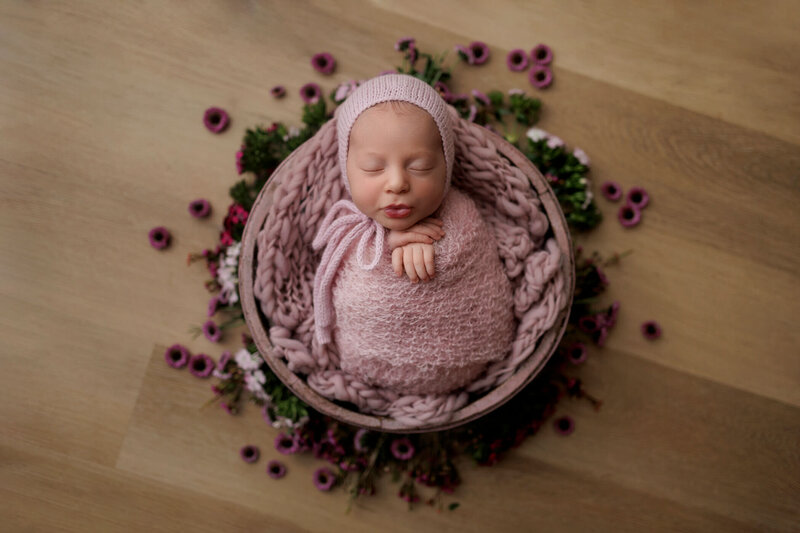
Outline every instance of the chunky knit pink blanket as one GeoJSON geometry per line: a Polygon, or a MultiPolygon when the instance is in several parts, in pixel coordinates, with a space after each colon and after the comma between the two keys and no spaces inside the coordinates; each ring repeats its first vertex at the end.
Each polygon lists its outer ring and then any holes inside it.
{"type": "MultiPolygon", "coordinates": [[[[512,291],[513,340],[505,358],[489,362],[485,370],[465,386],[452,392],[425,394],[399,393],[391,388],[368,384],[366,378],[347,371],[336,343],[320,344],[315,335],[313,300],[314,276],[322,255],[313,249],[312,242],[331,206],[346,194],[339,169],[335,119],[328,122],[281,165],[267,186],[274,188],[270,212],[258,236],[254,293],[271,324],[269,334],[274,350],[264,356],[284,359],[290,370],[304,377],[309,386],[324,397],[352,403],[363,413],[389,417],[408,428],[445,422],[468,401],[469,393],[483,393],[507,380],[536,348],[537,341],[552,326],[568,299],[564,289],[567,280],[561,268],[562,257],[537,194],[524,173],[499,153],[486,129],[461,119],[452,107],[455,141],[455,162],[452,184],[470,196],[495,241],[497,254],[512,291]]],[[[451,237],[451,230],[441,242],[451,237]]]]}

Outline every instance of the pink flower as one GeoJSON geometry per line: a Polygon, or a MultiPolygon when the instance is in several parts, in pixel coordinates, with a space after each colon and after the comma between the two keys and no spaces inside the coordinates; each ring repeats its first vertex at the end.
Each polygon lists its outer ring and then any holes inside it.
{"type": "Polygon", "coordinates": [[[165,227],[161,226],[151,229],[148,235],[149,237],[149,241],[151,246],[157,249],[162,249],[168,246],[170,242],[170,233],[165,227]]]}
{"type": "Polygon", "coordinates": [[[628,191],[627,198],[627,202],[632,205],[641,210],[648,205],[649,201],[649,196],[644,188],[638,187],[633,187],[628,191]]]}
{"type": "Polygon", "coordinates": [[[240,456],[245,462],[252,463],[257,461],[260,455],[259,449],[253,445],[247,445],[240,449],[240,456]]]}
{"type": "Polygon", "coordinates": [[[616,201],[620,199],[622,195],[622,189],[620,185],[616,182],[612,181],[605,181],[601,186],[601,192],[605,198],[611,201],[616,201]]]}
{"type": "Polygon", "coordinates": [[[554,149],[565,146],[564,145],[564,141],[558,137],[553,135],[549,135],[548,138],[547,143],[546,143],[549,148],[554,149]]]}
{"type": "Polygon", "coordinates": [[[230,233],[226,230],[224,231],[223,231],[220,237],[220,244],[223,246],[228,246],[233,245],[234,241],[230,233]]]}
{"type": "Polygon", "coordinates": [[[322,53],[318,53],[312,56],[311,63],[314,69],[325,75],[331,74],[334,70],[336,65],[336,61],[330,53],[324,52],[322,53]]]}
{"type": "Polygon", "coordinates": [[[314,104],[318,102],[322,95],[321,87],[315,83],[311,82],[302,86],[300,90],[300,95],[303,100],[306,104],[314,104]]]}
{"type": "Polygon", "coordinates": [[[173,368],[183,368],[189,361],[191,354],[187,348],[179,344],[174,344],[166,350],[165,355],[166,362],[173,368]]]}
{"type": "Polygon", "coordinates": [[[637,225],[641,219],[641,213],[638,208],[630,204],[625,204],[618,210],[618,219],[623,227],[629,228],[637,225]]]}
{"type": "Polygon", "coordinates": [[[287,471],[286,467],[281,461],[275,460],[270,460],[267,465],[266,472],[267,470],[268,475],[274,479],[279,479],[285,476],[287,471]]]}
{"type": "Polygon", "coordinates": [[[358,82],[355,80],[350,80],[339,85],[336,90],[334,96],[334,101],[338,103],[346,99],[358,86],[358,82]]]}
{"type": "Polygon", "coordinates": [[[641,329],[644,336],[649,340],[654,340],[660,337],[662,332],[661,328],[656,321],[651,320],[645,322],[641,325],[641,329]]]}
{"type": "Polygon", "coordinates": [[[580,342],[574,342],[567,350],[568,358],[571,363],[575,365],[579,364],[583,362],[587,359],[587,353],[586,348],[584,344],[580,342]]]}
{"type": "Polygon", "coordinates": [[[199,218],[204,218],[208,216],[211,211],[211,207],[208,201],[204,199],[198,199],[193,201],[189,205],[189,211],[192,216],[199,218]]]}
{"type": "Polygon", "coordinates": [[[244,171],[242,161],[244,146],[241,147],[243,148],[236,152],[236,164],[237,172],[240,176],[244,171]]]}
{"type": "Polygon", "coordinates": [[[204,379],[209,377],[215,368],[215,364],[212,358],[205,354],[196,354],[190,360],[189,365],[190,373],[196,377],[204,379]]]}
{"type": "Polygon", "coordinates": [[[320,491],[329,491],[333,486],[336,480],[335,476],[331,470],[325,467],[321,467],[314,472],[313,477],[314,484],[320,491]]]}
{"type": "Polygon", "coordinates": [[[490,53],[489,47],[485,42],[475,41],[470,44],[469,49],[471,50],[474,60],[474,64],[479,65],[485,63],[489,59],[490,53]]]}
{"type": "Polygon", "coordinates": [[[475,59],[473,51],[469,48],[462,45],[455,45],[454,49],[458,54],[461,59],[469,64],[475,64],[475,59]]]}
{"type": "Polygon", "coordinates": [[[588,167],[590,163],[590,160],[586,153],[580,148],[575,148],[573,151],[573,155],[578,159],[581,164],[588,167]]]}
{"type": "Polygon", "coordinates": [[[518,72],[525,70],[528,66],[528,57],[525,51],[521,49],[514,49],[509,52],[507,56],[506,61],[508,68],[512,71],[518,72]]]}
{"type": "Polygon", "coordinates": [[[390,449],[395,458],[402,460],[407,460],[413,457],[415,450],[411,442],[406,436],[402,438],[396,439],[392,442],[390,449]]]}
{"type": "Polygon", "coordinates": [[[285,433],[281,433],[275,438],[274,445],[276,450],[282,454],[293,454],[299,452],[299,446],[298,442],[285,433]]]}
{"type": "Polygon", "coordinates": [[[565,436],[570,434],[574,431],[575,425],[574,421],[571,417],[567,416],[563,416],[555,420],[554,423],[555,428],[558,433],[565,436]]]}
{"type": "Polygon", "coordinates": [[[204,125],[213,133],[220,133],[226,129],[230,120],[228,114],[224,109],[216,107],[211,107],[206,110],[204,114],[204,125]]]}
{"type": "Polygon", "coordinates": [[[212,342],[219,342],[222,332],[219,328],[212,320],[208,320],[203,324],[202,329],[203,333],[208,340],[212,342]]]}
{"type": "Polygon", "coordinates": [[[538,89],[543,89],[549,87],[554,79],[551,71],[547,66],[541,65],[535,65],[529,70],[528,77],[531,84],[538,89]]]}
{"type": "Polygon", "coordinates": [[[530,56],[532,60],[535,64],[542,65],[546,65],[550,64],[553,58],[553,53],[550,47],[544,44],[540,44],[531,50],[530,56]]]}
{"type": "Polygon", "coordinates": [[[469,107],[469,115],[467,119],[470,122],[474,122],[475,119],[477,115],[477,107],[473,104],[472,103],[469,107]]]}
{"type": "Polygon", "coordinates": [[[270,94],[275,98],[281,98],[285,96],[286,92],[286,90],[284,86],[280,85],[275,85],[277,86],[273,86],[270,90],[270,94]]]}
{"type": "Polygon", "coordinates": [[[368,434],[368,430],[361,428],[356,433],[354,437],[354,449],[358,452],[363,452],[367,450],[363,443],[363,437],[368,434]]]}

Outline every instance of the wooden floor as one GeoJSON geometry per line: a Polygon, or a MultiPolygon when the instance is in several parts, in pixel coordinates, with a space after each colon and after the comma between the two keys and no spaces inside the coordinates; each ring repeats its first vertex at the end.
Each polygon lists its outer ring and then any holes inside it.
{"type": "Polygon", "coordinates": [[[3,2],[0,6],[0,391],[0,513],[3,531],[704,531],[798,531],[800,527],[800,267],[800,4],[786,0],[705,2],[521,2],[385,0],[380,2],[107,2],[96,0],[69,6],[54,2],[3,2]],[[534,88],[504,65],[507,51],[546,43],[554,49],[554,85],[540,94],[545,108],[540,126],[590,154],[595,194],[605,179],[648,189],[652,200],[639,227],[626,231],[615,220],[616,205],[597,198],[607,222],[578,242],[604,253],[634,249],[619,267],[610,268],[607,301],[621,300],[619,320],[604,349],[593,349],[579,375],[604,405],[599,413],[582,401],[564,401],[558,412],[574,416],[578,429],[566,439],[548,427],[491,469],[462,464],[463,486],[454,493],[459,509],[439,514],[426,506],[409,513],[387,478],[380,494],[345,513],[344,492],[320,493],[309,481],[319,462],[310,457],[288,457],[289,476],[276,482],[262,472],[276,433],[252,408],[240,418],[201,405],[210,397],[209,384],[168,368],[162,359],[165,347],[177,342],[215,356],[239,345],[235,334],[218,347],[187,332],[205,320],[205,273],[199,263],[186,268],[186,255],[214,244],[235,175],[234,156],[246,128],[276,120],[299,124],[299,86],[315,80],[328,92],[341,80],[365,78],[401,64],[392,44],[402,36],[415,36],[421,50],[435,54],[478,39],[490,44],[493,58],[484,67],[455,66],[456,90],[534,88]],[[215,104],[232,113],[231,129],[216,137],[202,127],[202,111],[215,104]],[[311,54],[328,50],[338,59],[337,73],[325,79],[310,68],[311,54]],[[158,224],[172,229],[174,245],[161,253],[148,246],[147,231],[158,224]],[[185,211],[190,200],[206,196],[215,209],[211,220],[196,221],[185,211]],[[637,327],[647,319],[659,320],[665,334],[656,342],[645,341],[637,327]],[[262,447],[261,467],[240,461],[237,449],[249,442],[262,447]],[[289,89],[285,100],[272,100],[267,90],[278,82],[289,89]]]}

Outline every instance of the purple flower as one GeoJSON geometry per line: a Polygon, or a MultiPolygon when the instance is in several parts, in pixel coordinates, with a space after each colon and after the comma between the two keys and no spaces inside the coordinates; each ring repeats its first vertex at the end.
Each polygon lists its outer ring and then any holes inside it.
{"type": "Polygon", "coordinates": [[[397,51],[404,51],[415,44],[415,38],[411,37],[404,37],[395,42],[394,49],[397,51]]]}
{"type": "Polygon", "coordinates": [[[163,226],[159,226],[154,228],[150,230],[149,235],[149,241],[151,246],[157,249],[162,249],[168,246],[170,242],[170,234],[168,230],[163,226]]]}
{"type": "Polygon", "coordinates": [[[578,328],[582,331],[588,334],[592,333],[598,330],[600,326],[595,316],[588,315],[580,318],[578,322],[578,328]]]}
{"type": "Polygon", "coordinates": [[[641,217],[641,213],[638,208],[630,204],[625,204],[618,210],[618,218],[623,227],[632,227],[637,225],[640,221],[641,217]]]}
{"type": "Polygon", "coordinates": [[[528,77],[531,84],[538,89],[543,89],[549,87],[554,79],[551,70],[546,65],[535,65],[528,71],[528,77]]]}
{"type": "Polygon", "coordinates": [[[475,100],[479,102],[483,105],[487,107],[491,105],[490,99],[482,92],[477,89],[472,89],[471,93],[475,100]]]}
{"type": "Polygon", "coordinates": [[[587,353],[586,348],[584,344],[580,342],[576,342],[571,344],[567,351],[569,360],[572,364],[577,365],[583,362],[587,359],[587,353]]]}
{"type": "Polygon", "coordinates": [[[407,51],[408,57],[409,62],[413,65],[416,61],[418,57],[418,52],[416,48],[414,43],[411,43],[409,46],[407,51]]]}
{"type": "Polygon", "coordinates": [[[556,176],[550,173],[546,173],[545,176],[545,178],[547,178],[549,182],[553,183],[557,183],[559,180],[560,179],[556,176]]]}
{"type": "Polygon", "coordinates": [[[595,341],[598,346],[604,346],[606,340],[608,335],[608,329],[604,324],[599,330],[596,335],[595,341]]]}
{"type": "Polygon", "coordinates": [[[338,86],[335,92],[334,97],[334,102],[340,102],[346,99],[358,86],[358,82],[355,80],[351,80],[347,82],[344,82],[338,86]]]}
{"type": "Polygon", "coordinates": [[[616,201],[620,199],[622,195],[622,189],[620,185],[616,182],[612,181],[605,181],[601,186],[601,192],[604,196],[604,197],[610,201],[616,201]]]}
{"type": "Polygon", "coordinates": [[[300,90],[300,95],[303,100],[306,104],[314,104],[318,102],[322,95],[321,87],[315,83],[311,82],[302,86],[300,90]]]}
{"type": "Polygon", "coordinates": [[[215,296],[211,298],[208,305],[208,309],[207,316],[212,317],[217,311],[219,307],[219,295],[215,295],[215,296]]]}
{"type": "Polygon", "coordinates": [[[204,125],[213,133],[220,133],[226,129],[230,121],[227,112],[221,108],[215,107],[211,107],[206,110],[204,114],[204,125]]]}
{"type": "Polygon", "coordinates": [[[581,149],[576,147],[573,151],[573,155],[578,159],[581,164],[588,167],[590,163],[590,159],[589,158],[585,151],[581,149]]]}
{"type": "Polygon", "coordinates": [[[237,173],[240,175],[244,172],[242,160],[244,151],[244,146],[241,147],[243,148],[236,152],[236,165],[237,173]]]}
{"type": "Polygon", "coordinates": [[[607,317],[606,324],[611,328],[616,322],[617,317],[620,305],[620,301],[614,301],[610,307],[607,317]]]}
{"type": "Polygon", "coordinates": [[[644,336],[649,340],[654,340],[660,337],[662,332],[661,328],[657,322],[652,320],[644,322],[641,326],[641,329],[644,336]]]}
{"type": "Polygon", "coordinates": [[[649,196],[644,188],[638,187],[633,187],[628,191],[627,198],[627,202],[632,205],[641,210],[648,205],[649,201],[649,196]]]}
{"type": "Polygon", "coordinates": [[[221,356],[213,373],[214,377],[221,379],[226,379],[230,377],[232,373],[227,373],[226,370],[227,365],[231,358],[231,353],[228,351],[224,351],[221,356]]]}
{"type": "Polygon", "coordinates": [[[262,409],[262,417],[268,425],[272,426],[275,420],[274,420],[270,414],[269,409],[269,405],[264,405],[262,409]]]}
{"type": "Polygon", "coordinates": [[[402,460],[407,460],[413,457],[415,450],[411,442],[408,438],[404,437],[403,438],[395,439],[391,445],[391,451],[395,458],[402,460]]]}
{"type": "Polygon", "coordinates": [[[469,64],[475,64],[475,59],[473,51],[469,48],[462,45],[455,45],[454,49],[458,54],[461,59],[469,64]]]}
{"type": "Polygon", "coordinates": [[[553,58],[553,53],[551,48],[544,44],[539,44],[531,50],[530,56],[533,63],[540,65],[546,65],[550,64],[553,58]]]}
{"type": "Polygon", "coordinates": [[[221,329],[211,320],[207,320],[203,325],[202,330],[205,336],[209,341],[217,343],[221,339],[222,333],[221,329]]]}
{"type": "Polygon", "coordinates": [[[360,463],[347,459],[349,460],[343,460],[339,462],[339,467],[346,471],[358,471],[362,469],[360,463]]]}
{"type": "Polygon", "coordinates": [[[270,94],[275,98],[281,98],[286,95],[286,90],[284,86],[280,85],[276,85],[270,89],[270,94]]]}
{"type": "Polygon", "coordinates": [[[165,357],[166,361],[171,367],[179,369],[185,367],[189,360],[191,355],[187,348],[179,344],[174,344],[165,351],[165,357]]]}
{"type": "Polygon", "coordinates": [[[196,199],[190,203],[188,208],[190,213],[194,216],[198,218],[204,218],[208,216],[211,211],[211,207],[208,201],[204,199],[196,199]]]}
{"type": "Polygon", "coordinates": [[[448,86],[444,82],[438,81],[434,85],[434,87],[439,93],[446,102],[449,102],[452,97],[452,94],[448,86]]]}
{"type": "Polygon", "coordinates": [[[189,364],[190,373],[196,377],[205,379],[209,377],[215,368],[215,362],[210,356],[200,353],[202,354],[197,354],[191,357],[189,364]]]}
{"type": "Polygon", "coordinates": [[[475,119],[477,115],[477,107],[473,104],[472,103],[469,107],[469,114],[467,118],[468,122],[474,122],[475,119]]]}
{"type": "Polygon", "coordinates": [[[528,57],[525,51],[521,49],[514,49],[509,52],[506,60],[508,68],[512,71],[518,72],[525,70],[528,66],[528,57]]]}
{"type": "Polygon", "coordinates": [[[297,453],[299,450],[299,443],[294,439],[285,433],[281,433],[276,436],[274,443],[276,450],[282,454],[287,455],[297,453]]]}
{"type": "Polygon", "coordinates": [[[267,465],[266,472],[267,470],[268,475],[274,479],[279,479],[285,476],[287,471],[286,466],[281,462],[277,460],[270,460],[267,465]]]}
{"type": "Polygon", "coordinates": [[[314,69],[325,75],[331,74],[334,70],[336,65],[336,61],[330,53],[324,52],[322,53],[318,53],[312,56],[311,63],[314,69]]]}
{"type": "Polygon", "coordinates": [[[473,41],[469,47],[471,51],[474,58],[474,64],[479,65],[485,63],[489,59],[490,53],[489,47],[486,43],[478,41],[473,41]]]}
{"type": "Polygon", "coordinates": [[[368,432],[368,430],[364,428],[360,428],[356,433],[354,437],[354,447],[357,452],[363,452],[367,450],[363,443],[363,438],[368,432]]]}
{"type": "Polygon", "coordinates": [[[605,286],[609,285],[609,281],[605,274],[604,273],[600,268],[599,266],[595,266],[596,271],[599,278],[602,284],[605,286]]]}
{"type": "Polygon", "coordinates": [[[260,455],[259,449],[253,445],[247,445],[240,449],[240,456],[245,462],[252,463],[257,461],[260,455]]]}
{"type": "Polygon", "coordinates": [[[569,435],[574,431],[575,425],[574,421],[571,417],[567,416],[562,416],[554,421],[554,426],[557,432],[562,435],[569,435]]]}
{"type": "Polygon", "coordinates": [[[313,476],[313,480],[314,484],[319,490],[324,491],[329,491],[333,486],[336,480],[334,474],[331,470],[326,467],[321,467],[314,472],[313,476]]]}
{"type": "Polygon", "coordinates": [[[235,415],[237,411],[234,407],[229,404],[223,401],[220,405],[222,409],[223,409],[230,415],[235,415]]]}

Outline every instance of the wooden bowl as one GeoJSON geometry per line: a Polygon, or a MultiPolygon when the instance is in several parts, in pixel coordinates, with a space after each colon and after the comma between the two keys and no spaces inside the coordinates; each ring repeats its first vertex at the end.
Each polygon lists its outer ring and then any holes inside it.
{"type": "MultiPolygon", "coordinates": [[[[413,433],[444,430],[464,424],[489,413],[506,402],[533,380],[556,350],[566,328],[573,298],[575,282],[575,269],[571,236],[566,220],[555,195],[548,182],[526,156],[514,146],[495,133],[485,129],[497,148],[498,152],[523,171],[538,194],[563,258],[562,267],[565,277],[565,303],[551,328],[538,339],[536,348],[506,381],[455,412],[447,422],[424,424],[410,429],[394,419],[364,413],[348,408],[319,394],[308,386],[304,379],[290,370],[283,359],[272,356],[273,349],[267,330],[269,323],[256,301],[254,290],[256,247],[256,238],[264,224],[284,167],[291,164],[300,148],[288,156],[273,173],[259,194],[248,217],[242,240],[239,268],[239,292],[245,319],[258,349],[272,370],[293,393],[315,410],[345,423],[371,430],[399,433],[413,433]]],[[[473,123],[471,127],[484,128],[473,123]]]]}

